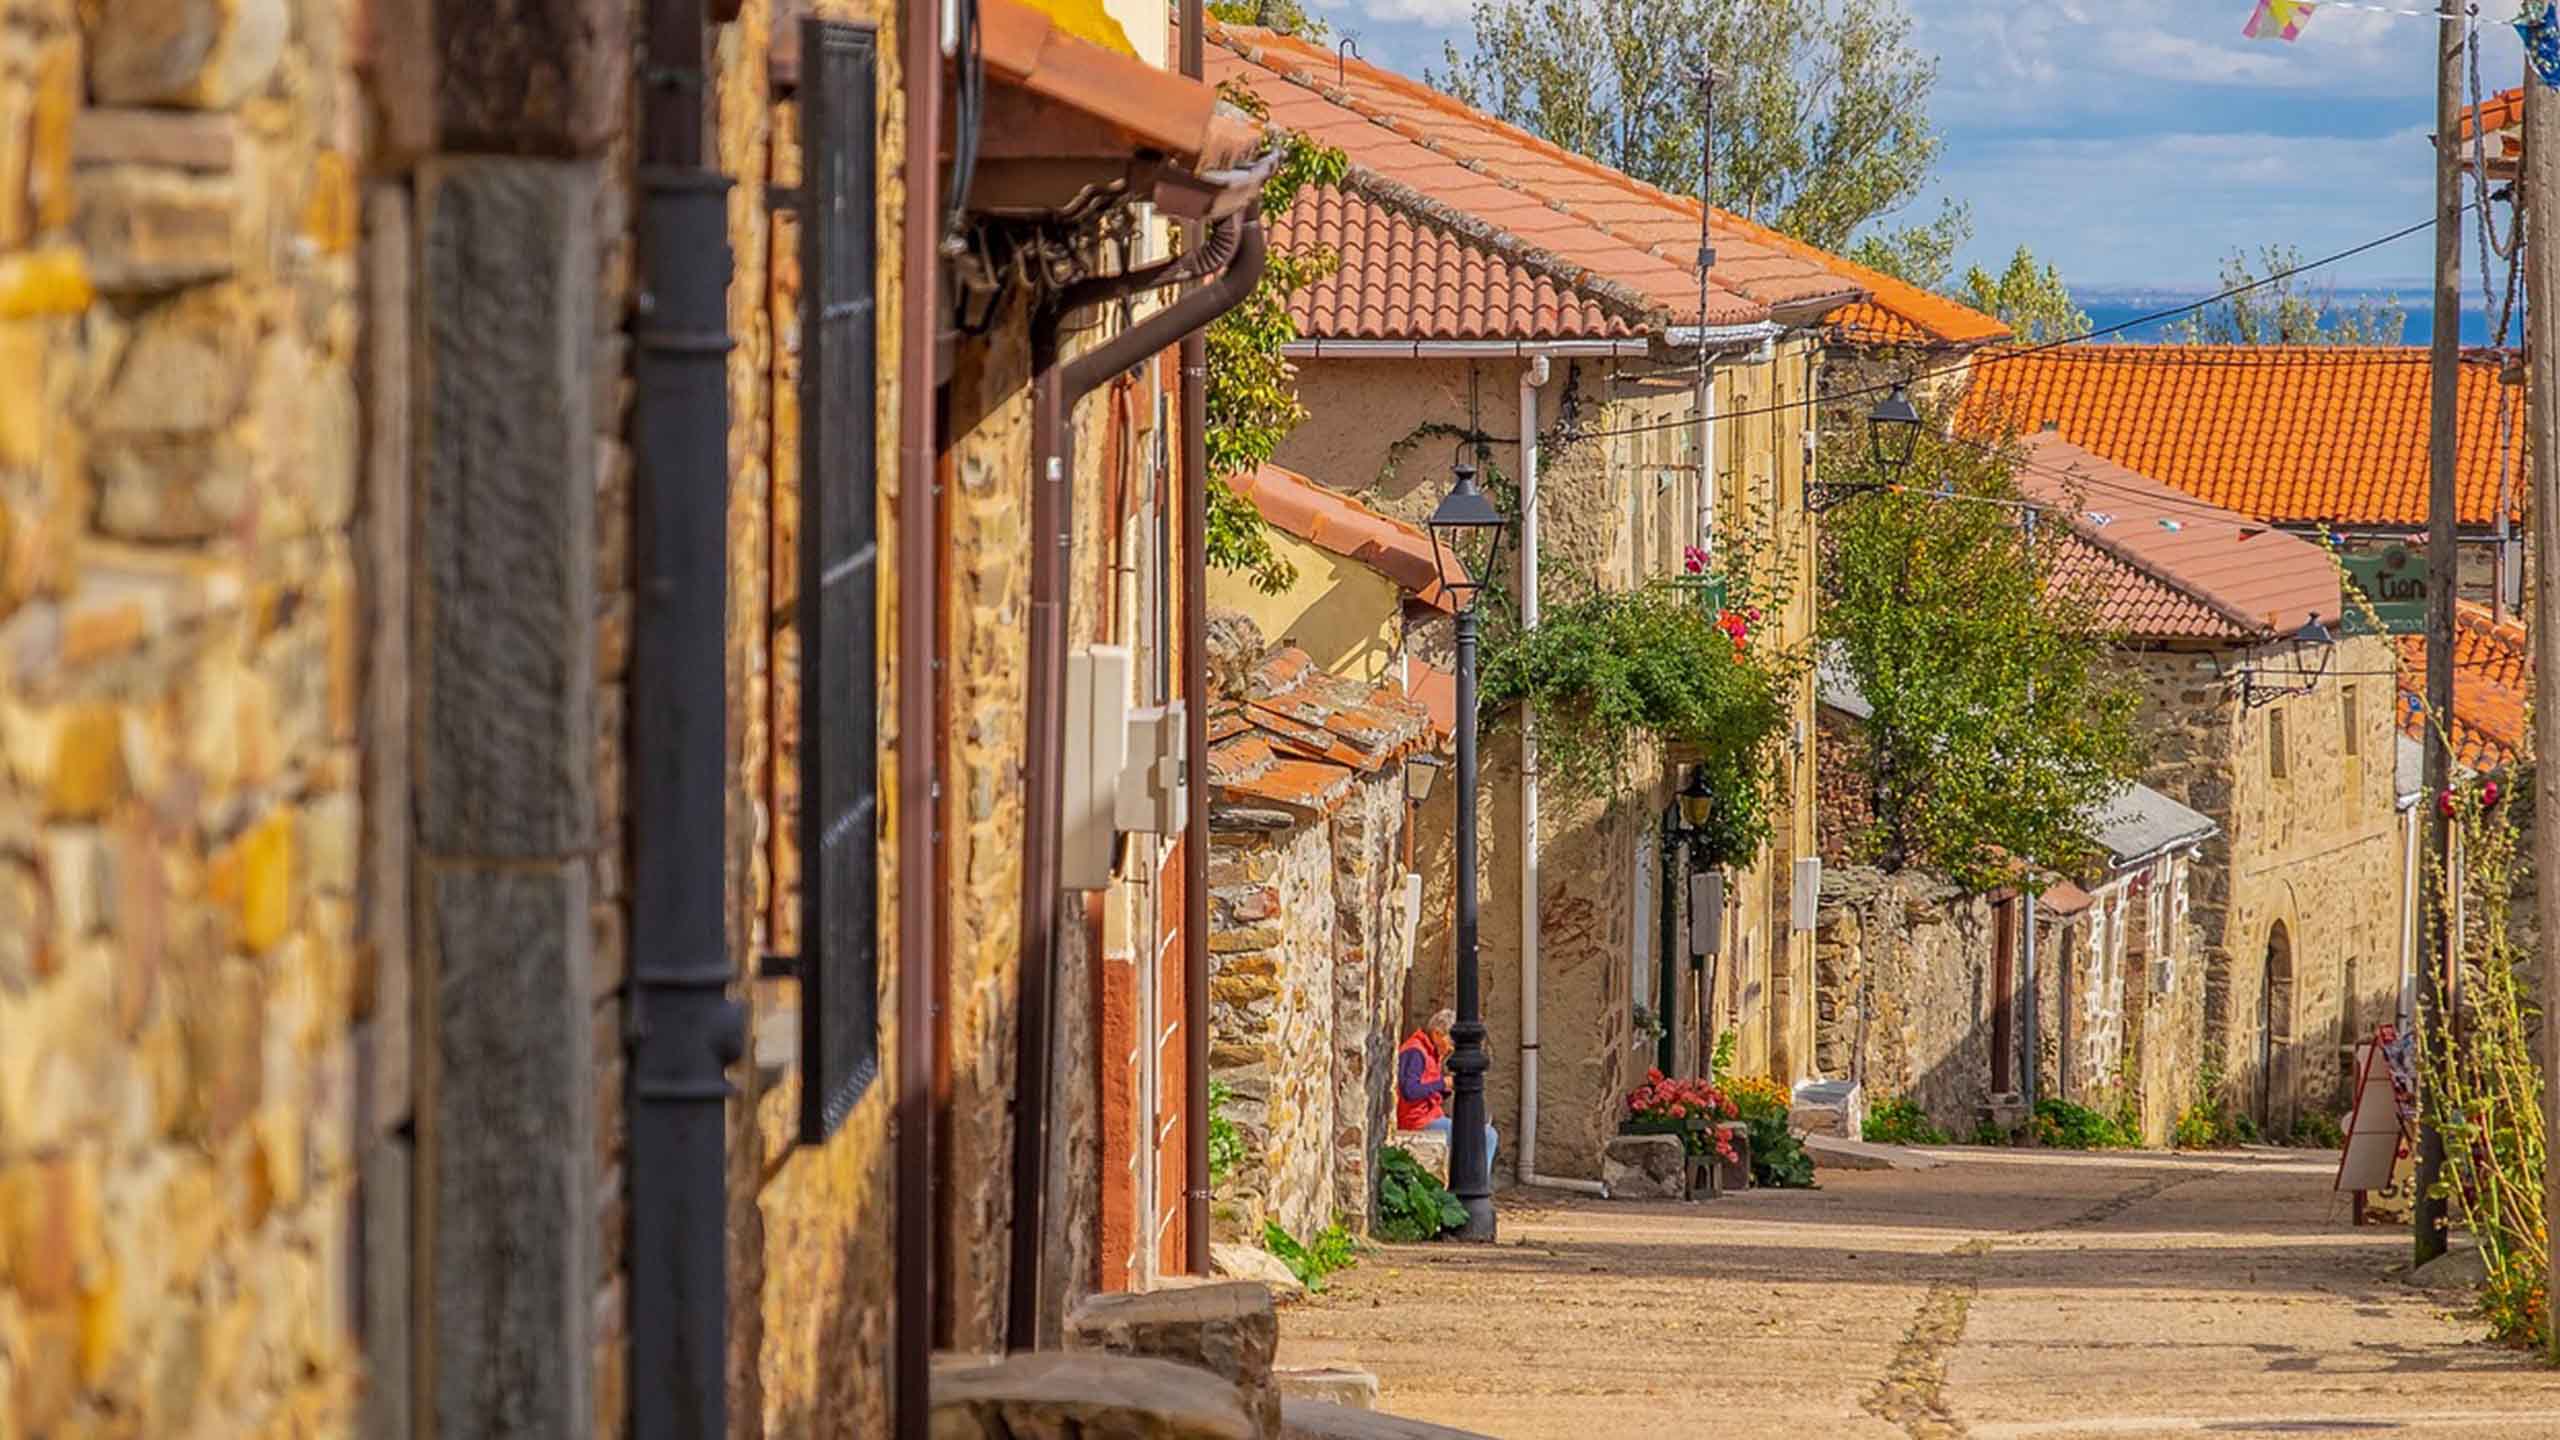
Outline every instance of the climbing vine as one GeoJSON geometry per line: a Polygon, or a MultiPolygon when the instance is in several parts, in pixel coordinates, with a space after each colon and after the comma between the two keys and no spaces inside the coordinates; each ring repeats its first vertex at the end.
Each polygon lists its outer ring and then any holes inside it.
{"type": "MultiPolygon", "coordinates": [[[[1294,581],[1294,569],[1274,550],[1258,510],[1223,481],[1250,473],[1271,459],[1279,444],[1307,415],[1295,388],[1295,368],[1281,350],[1298,337],[1288,306],[1293,293],[1333,273],[1340,258],[1322,245],[1272,246],[1264,274],[1245,300],[1206,328],[1205,441],[1209,471],[1206,562],[1215,568],[1247,573],[1261,590],[1277,592],[1294,581]]],[[[1267,218],[1284,214],[1304,190],[1338,184],[1349,168],[1343,152],[1289,132],[1277,132],[1282,157],[1263,187],[1262,212],[1267,218]]],[[[1267,121],[1268,107],[1246,87],[1230,82],[1220,87],[1221,98],[1267,121]]]]}

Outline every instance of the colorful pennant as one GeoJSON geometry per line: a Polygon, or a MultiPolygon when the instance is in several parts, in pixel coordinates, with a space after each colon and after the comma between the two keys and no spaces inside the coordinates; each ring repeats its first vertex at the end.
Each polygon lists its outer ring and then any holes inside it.
{"type": "Polygon", "coordinates": [[[2528,61],[2537,78],[2547,87],[2560,86],[2560,15],[2555,15],[2555,5],[2547,0],[2538,10],[2515,22],[2515,28],[2522,39],[2528,61]]]}
{"type": "Polygon", "coordinates": [[[2254,40],[2292,42],[2296,40],[2317,6],[2300,0],[2257,0],[2257,5],[2243,32],[2246,37],[2254,40]]]}

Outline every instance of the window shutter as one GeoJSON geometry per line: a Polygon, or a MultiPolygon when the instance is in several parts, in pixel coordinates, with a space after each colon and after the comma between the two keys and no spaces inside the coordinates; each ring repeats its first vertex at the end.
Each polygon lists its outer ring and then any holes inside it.
{"type": "Polygon", "coordinates": [[[800,94],[804,164],[801,203],[802,444],[799,621],[802,648],[800,849],[801,856],[802,1141],[816,1144],[833,1134],[878,1075],[878,720],[881,697],[877,661],[877,39],[866,27],[810,20],[804,33],[800,94]]]}

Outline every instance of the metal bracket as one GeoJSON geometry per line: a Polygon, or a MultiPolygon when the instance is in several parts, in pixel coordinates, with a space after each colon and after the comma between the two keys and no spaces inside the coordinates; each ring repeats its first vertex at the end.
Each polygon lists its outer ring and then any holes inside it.
{"type": "Polygon", "coordinates": [[[1814,481],[1806,487],[1805,506],[1810,513],[1821,514],[1848,500],[1872,493],[1898,492],[1904,487],[1873,482],[1814,481]]]}

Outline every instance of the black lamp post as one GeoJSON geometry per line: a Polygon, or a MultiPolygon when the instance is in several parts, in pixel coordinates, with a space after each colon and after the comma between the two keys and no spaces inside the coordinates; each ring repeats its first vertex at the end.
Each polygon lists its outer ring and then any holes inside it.
{"type": "Polygon", "coordinates": [[[1451,1126],[1451,1188],[1469,1216],[1460,1238],[1491,1243],[1496,1231],[1486,1127],[1485,1074],[1489,1066],[1479,984],[1477,760],[1477,667],[1478,625],[1474,604],[1505,520],[1501,513],[1476,485],[1474,467],[1462,461],[1455,466],[1455,484],[1428,521],[1441,584],[1456,612],[1457,844],[1456,989],[1451,1126]]]}
{"type": "Polygon", "coordinates": [[[1670,1074],[1675,1069],[1677,1050],[1676,1030],[1672,1018],[1678,1007],[1678,980],[1673,954],[1678,939],[1673,917],[1677,902],[1675,884],[1697,867],[1693,853],[1687,865],[1674,862],[1680,846],[1699,844],[1713,812],[1713,798],[1703,765],[1692,765],[1687,782],[1675,796],[1675,808],[1665,813],[1663,822],[1664,888],[1656,1004],[1662,1032],[1657,1039],[1657,1067],[1670,1074]]]}
{"type": "Polygon", "coordinates": [[[1890,476],[1899,476],[1912,461],[1923,420],[1910,400],[1903,385],[1896,383],[1886,398],[1878,403],[1868,418],[1872,454],[1878,468],[1890,476]]]}

